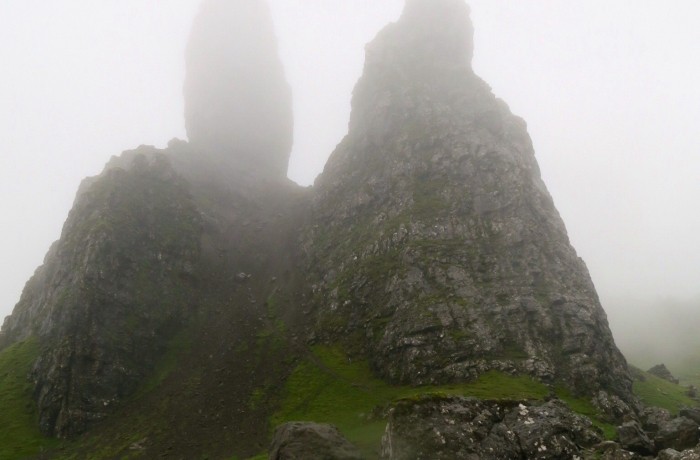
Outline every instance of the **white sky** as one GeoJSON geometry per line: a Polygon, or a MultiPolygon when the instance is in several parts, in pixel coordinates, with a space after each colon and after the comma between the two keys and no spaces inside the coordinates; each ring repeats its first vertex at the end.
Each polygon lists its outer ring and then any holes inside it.
{"type": "MultiPolygon", "coordinates": [[[[700,1],[678,0],[666,3],[653,0],[471,0],[472,17],[476,30],[475,69],[529,126],[544,178],[568,227],[572,242],[588,265],[613,325],[634,314],[635,300],[700,297],[700,26],[700,1]]],[[[81,178],[99,173],[110,156],[145,143],[163,147],[173,137],[185,138],[181,90],[184,76],[184,48],[198,0],[0,0],[0,255],[0,317],[10,313],[27,279],[41,262],[51,242],[58,238],[81,178]]],[[[270,0],[278,31],[281,52],[295,97],[295,144],[289,177],[306,186],[322,169],[325,160],[346,132],[351,91],[362,70],[363,47],[383,25],[397,18],[403,5],[401,0],[270,0]]]]}

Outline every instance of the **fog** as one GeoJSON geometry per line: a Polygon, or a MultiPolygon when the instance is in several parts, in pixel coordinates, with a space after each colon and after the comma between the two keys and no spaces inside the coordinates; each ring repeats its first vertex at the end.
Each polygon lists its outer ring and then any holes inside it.
{"type": "MultiPolygon", "coordinates": [[[[698,56],[700,4],[693,0],[678,0],[669,5],[647,0],[564,2],[557,0],[470,0],[475,31],[475,69],[512,108],[527,121],[544,178],[568,229],[573,245],[587,263],[619,344],[636,360],[653,359],[635,341],[646,334],[671,335],[678,324],[700,324],[700,212],[700,142],[697,135],[700,116],[700,60],[698,56]]],[[[173,137],[185,139],[183,95],[185,45],[199,1],[166,2],[155,0],[3,0],[0,6],[0,189],[1,214],[0,317],[9,314],[26,282],[60,232],[81,178],[99,173],[110,156],[145,143],[163,147],[173,137]]],[[[364,45],[386,24],[399,16],[402,0],[270,0],[286,74],[293,91],[295,126],[289,177],[302,185],[310,185],[347,129],[351,91],[362,70],[364,45]]]]}

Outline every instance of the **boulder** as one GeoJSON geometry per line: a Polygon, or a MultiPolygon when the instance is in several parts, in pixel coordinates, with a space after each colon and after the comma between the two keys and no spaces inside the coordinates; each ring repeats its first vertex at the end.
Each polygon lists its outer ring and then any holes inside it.
{"type": "Polygon", "coordinates": [[[582,455],[581,447],[588,447],[601,443],[601,436],[588,419],[573,413],[563,402],[555,400],[539,405],[531,405],[525,402],[509,401],[487,401],[458,397],[429,396],[416,400],[405,400],[398,403],[390,410],[389,421],[382,443],[383,458],[391,460],[445,459],[503,460],[514,459],[554,459],[571,458],[582,455]]]}
{"type": "Polygon", "coordinates": [[[270,449],[269,460],[360,460],[364,458],[358,448],[344,438],[337,428],[331,425],[306,422],[291,422],[280,426],[276,429],[270,449]]]}
{"type": "Polygon", "coordinates": [[[645,407],[639,416],[643,429],[648,432],[657,432],[662,424],[671,420],[672,417],[670,412],[665,409],[657,407],[645,407]]]}
{"type": "Polygon", "coordinates": [[[689,449],[695,447],[700,439],[698,424],[689,418],[681,416],[662,424],[654,439],[656,446],[659,450],[672,448],[681,451],[685,449],[689,449]]]}
{"type": "Polygon", "coordinates": [[[622,426],[617,426],[617,431],[620,445],[625,449],[642,454],[650,454],[654,452],[654,445],[642,428],[638,422],[634,421],[624,423],[622,426]]]}
{"type": "Polygon", "coordinates": [[[700,424],[700,408],[686,408],[680,410],[679,415],[683,417],[686,417],[690,419],[699,424],[700,424]]]}
{"type": "Polygon", "coordinates": [[[617,443],[612,441],[606,441],[592,447],[591,449],[586,450],[580,458],[583,460],[641,460],[643,457],[636,453],[625,450],[617,443]]]}
{"type": "Polygon", "coordinates": [[[687,450],[680,452],[674,449],[666,449],[660,452],[657,457],[657,460],[700,460],[700,448],[694,448],[696,449],[687,450]]]}
{"type": "Polygon", "coordinates": [[[688,389],[686,394],[691,398],[697,398],[698,396],[698,388],[693,385],[689,385],[688,389]]]}

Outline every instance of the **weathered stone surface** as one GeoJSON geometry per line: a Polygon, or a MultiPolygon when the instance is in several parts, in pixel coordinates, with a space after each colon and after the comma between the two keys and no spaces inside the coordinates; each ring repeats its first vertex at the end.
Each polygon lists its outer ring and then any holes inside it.
{"type": "Polygon", "coordinates": [[[34,365],[31,377],[34,383],[41,428],[44,433],[67,437],[82,432],[94,422],[105,417],[120,400],[134,390],[143,377],[150,372],[172,334],[188,310],[195,266],[198,262],[201,222],[187,187],[162,155],[148,159],[137,155],[129,169],[110,169],[83,187],[64,226],[61,239],[53,245],[44,262],[27,285],[12,315],[6,319],[2,330],[15,341],[33,335],[40,338],[45,350],[34,365]]]}
{"type": "Polygon", "coordinates": [[[663,363],[658,365],[654,366],[647,371],[648,373],[673,383],[675,384],[679,384],[679,380],[673,376],[667,367],[663,363]]]}
{"type": "Polygon", "coordinates": [[[619,438],[619,442],[622,448],[635,452],[643,454],[650,454],[654,452],[654,445],[647,435],[642,429],[638,422],[632,421],[617,427],[617,433],[619,438]]]}
{"type": "Polygon", "coordinates": [[[285,179],[292,145],[293,126],[291,90],[285,79],[283,68],[278,55],[276,40],[270,13],[264,0],[205,0],[195,21],[187,50],[187,69],[185,87],[185,117],[188,136],[202,161],[215,158],[218,167],[246,173],[258,177],[285,179]]]}
{"type": "Polygon", "coordinates": [[[684,408],[679,411],[679,415],[683,417],[686,417],[690,419],[699,424],[700,424],[700,408],[684,408]]]}
{"type": "Polygon", "coordinates": [[[655,407],[646,407],[640,414],[639,418],[642,423],[642,428],[648,432],[654,432],[658,431],[663,423],[670,421],[672,417],[670,412],[666,409],[655,407]]]}
{"type": "Polygon", "coordinates": [[[691,449],[680,452],[674,449],[666,449],[660,452],[657,457],[657,460],[700,460],[700,447],[695,449],[691,449]]]}
{"type": "Polygon", "coordinates": [[[322,175],[316,180],[311,227],[304,238],[317,308],[316,340],[342,340],[346,348],[369,357],[376,372],[391,381],[417,384],[472,379],[489,370],[530,374],[542,380],[560,382],[579,394],[592,396],[612,417],[621,419],[633,403],[630,378],[624,358],[615,345],[588,271],[570,244],[563,223],[542,180],[524,120],[513,115],[471,68],[472,30],[466,5],[460,0],[412,0],[398,22],[387,26],[368,47],[364,73],[354,92],[349,133],[330,158],[322,175]]]}
{"type": "Polygon", "coordinates": [[[681,451],[685,449],[689,449],[695,447],[698,443],[700,439],[699,427],[697,423],[686,417],[678,417],[662,424],[654,439],[656,446],[658,450],[669,449],[675,449],[681,451]]]}
{"type": "Polygon", "coordinates": [[[382,443],[383,458],[392,460],[445,459],[480,459],[484,460],[531,459],[553,459],[572,458],[582,453],[582,447],[589,447],[599,443],[602,438],[587,419],[572,413],[564,403],[554,400],[538,406],[518,402],[494,401],[483,401],[458,397],[436,397],[400,401],[390,411],[389,420],[382,443]]]}
{"type": "Polygon", "coordinates": [[[330,425],[305,422],[293,422],[282,425],[276,429],[270,449],[269,460],[360,460],[364,458],[358,449],[343,437],[337,428],[330,425]]]}
{"type": "Polygon", "coordinates": [[[617,443],[610,441],[606,441],[585,450],[580,457],[583,460],[641,460],[649,457],[643,457],[636,453],[625,450],[617,443]]]}

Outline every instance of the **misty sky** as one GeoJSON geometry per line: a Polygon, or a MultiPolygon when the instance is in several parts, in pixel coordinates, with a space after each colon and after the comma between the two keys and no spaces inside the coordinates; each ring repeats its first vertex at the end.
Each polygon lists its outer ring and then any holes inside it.
{"type": "MultiPolygon", "coordinates": [[[[700,298],[700,76],[699,29],[700,1],[676,0],[668,4],[650,0],[475,0],[469,1],[476,30],[475,69],[528,125],[544,178],[565,221],[574,246],[587,263],[613,326],[651,300],[700,298]]],[[[60,232],[81,178],[99,173],[110,156],[146,143],[162,147],[173,137],[185,138],[182,93],[185,43],[199,0],[0,0],[0,255],[0,318],[10,313],[24,285],[60,232]]],[[[385,24],[397,18],[404,2],[396,0],[270,0],[288,78],[293,88],[295,104],[295,144],[288,176],[302,185],[310,185],[347,129],[351,91],[361,72],[365,45],[385,24]]]]}

